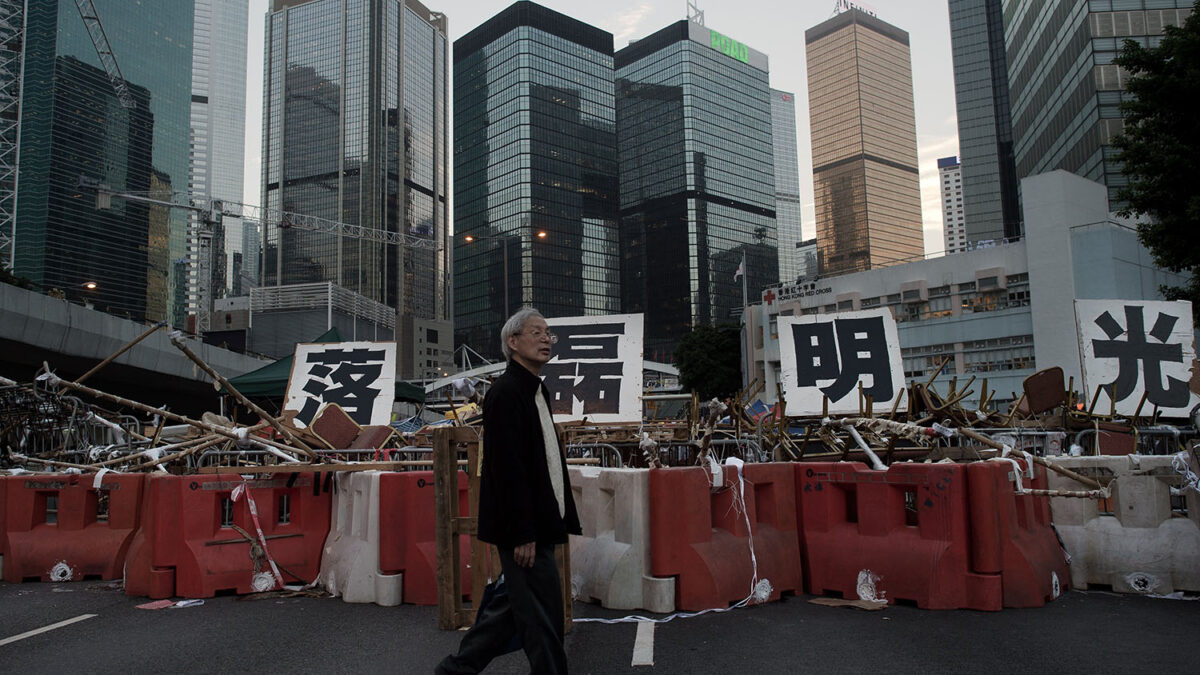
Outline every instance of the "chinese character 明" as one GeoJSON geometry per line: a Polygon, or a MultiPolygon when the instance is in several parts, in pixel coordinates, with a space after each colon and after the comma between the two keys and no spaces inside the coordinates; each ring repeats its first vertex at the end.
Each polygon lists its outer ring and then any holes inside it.
{"type": "Polygon", "coordinates": [[[1164,387],[1162,368],[1164,362],[1183,363],[1182,345],[1167,342],[1179,317],[1160,312],[1150,332],[1145,331],[1143,312],[1144,306],[1128,304],[1125,308],[1125,329],[1106,311],[1093,321],[1108,336],[1108,340],[1092,340],[1093,351],[1096,358],[1117,358],[1118,372],[1114,381],[1101,386],[1113,401],[1121,401],[1135,392],[1140,370],[1148,402],[1161,408],[1184,407],[1190,401],[1190,395],[1187,381],[1168,376],[1164,387]],[[1127,336],[1123,341],[1115,340],[1123,333],[1127,336]],[[1147,335],[1154,338],[1156,342],[1147,341],[1147,335]]]}
{"type": "Polygon", "coordinates": [[[865,375],[871,378],[870,387],[864,382],[864,393],[879,401],[886,401],[895,397],[883,318],[877,317],[836,319],[832,322],[794,324],[793,332],[797,365],[798,387],[815,386],[819,380],[835,380],[819,390],[832,401],[839,400],[851,392],[865,375]]]}

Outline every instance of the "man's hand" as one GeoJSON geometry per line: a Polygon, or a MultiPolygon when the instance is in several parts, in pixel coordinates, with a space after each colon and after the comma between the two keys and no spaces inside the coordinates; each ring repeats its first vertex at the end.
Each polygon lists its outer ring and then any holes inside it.
{"type": "Polygon", "coordinates": [[[536,550],[536,542],[530,542],[514,547],[513,553],[514,559],[519,566],[529,568],[533,567],[536,550]]]}

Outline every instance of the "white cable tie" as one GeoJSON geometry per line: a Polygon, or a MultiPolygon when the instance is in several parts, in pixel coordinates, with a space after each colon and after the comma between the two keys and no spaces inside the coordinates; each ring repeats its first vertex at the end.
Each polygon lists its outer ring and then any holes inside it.
{"type": "Polygon", "coordinates": [[[712,484],[711,487],[715,490],[721,488],[723,485],[723,472],[720,465],[711,453],[708,456],[709,466],[712,484]]]}
{"type": "Polygon", "coordinates": [[[952,438],[958,435],[957,429],[934,422],[932,425],[933,430],[940,435],[947,438],[952,438]]]}
{"type": "Polygon", "coordinates": [[[93,481],[93,489],[97,490],[101,489],[103,475],[111,471],[107,468],[101,468],[96,474],[93,481]]]}
{"type": "Polygon", "coordinates": [[[247,442],[257,446],[274,455],[290,463],[300,463],[300,461],[294,457],[283,452],[273,446],[255,439],[248,437],[247,442]]]}
{"type": "Polygon", "coordinates": [[[1017,461],[1011,457],[1004,456],[991,459],[987,461],[998,461],[1011,463],[1013,467],[1013,482],[1016,484],[1014,489],[1016,494],[1026,494],[1029,492],[1023,486],[1021,479],[1023,471],[1017,461]]]}

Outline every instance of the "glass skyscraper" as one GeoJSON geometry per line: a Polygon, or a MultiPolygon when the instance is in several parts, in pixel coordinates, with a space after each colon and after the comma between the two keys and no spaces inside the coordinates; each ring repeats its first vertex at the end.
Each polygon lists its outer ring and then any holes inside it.
{"type": "Polygon", "coordinates": [[[491,357],[500,353],[497,335],[507,315],[523,305],[534,305],[548,317],[610,314],[620,312],[617,191],[612,35],[531,2],[517,2],[457,40],[454,45],[455,179],[455,341],[491,357]]]}
{"type": "Polygon", "coordinates": [[[779,275],[781,283],[794,283],[800,274],[799,243],[802,239],[802,211],[799,190],[799,169],[796,124],[796,109],[794,93],[771,89],[772,129],[776,207],[776,217],[779,252],[779,275]]]}
{"type": "Polygon", "coordinates": [[[1117,208],[1116,191],[1128,182],[1113,158],[1112,138],[1121,133],[1123,126],[1119,105],[1125,96],[1122,78],[1129,76],[1112,63],[1123,41],[1129,39],[1154,48],[1161,40],[1163,26],[1182,24],[1190,13],[1193,0],[1053,0],[1034,2],[1030,0],[1003,0],[1004,32],[1009,77],[1017,179],[1058,169],[1107,185],[1111,207],[1117,208]]]}
{"type": "Polygon", "coordinates": [[[621,286],[623,311],[646,313],[645,350],[647,359],[668,360],[679,340],[696,326],[736,321],[743,302],[742,278],[735,276],[744,258],[749,296],[757,298],[762,288],[779,282],[771,102],[767,55],[693,21],[680,21],[628,46],[615,54],[618,144],[620,159],[622,282],[621,286]]]}
{"type": "Polygon", "coordinates": [[[96,183],[118,193],[136,193],[170,201],[172,191],[186,190],[189,182],[189,135],[194,1],[162,0],[148,4],[99,0],[93,2],[121,77],[110,79],[77,4],[68,0],[41,0],[27,4],[21,115],[19,177],[16,220],[15,271],[45,289],[59,288],[72,300],[88,299],[99,309],[138,320],[169,320],[178,326],[184,317],[176,300],[184,282],[178,261],[185,257],[187,212],[113,197],[110,208],[97,209],[96,183]],[[83,291],[83,283],[95,281],[95,290],[83,291]],[[93,187],[81,190],[81,181],[93,187]]]}
{"type": "MultiPolygon", "coordinates": [[[[245,0],[195,0],[194,50],[191,111],[192,144],[190,190],[193,196],[240,202],[243,196],[243,172],[246,113],[246,69],[248,8],[245,0]]],[[[234,256],[242,252],[242,223],[239,218],[225,217],[215,226],[210,238],[199,237],[200,214],[193,214],[189,253],[194,257],[190,312],[198,314],[198,330],[208,329],[206,319],[213,301],[232,294],[238,272],[233,267],[234,256]]]]}
{"type": "Polygon", "coordinates": [[[428,240],[431,246],[393,245],[345,235],[265,224],[263,230],[263,284],[273,286],[326,281],[396,309],[403,316],[445,321],[449,310],[446,186],[446,98],[448,49],[445,17],[414,0],[274,0],[265,28],[262,206],[428,240]]]}
{"type": "MultiPolygon", "coordinates": [[[[949,7],[961,167],[966,243],[1018,238],[1022,231],[1017,179],[1013,153],[1013,131],[1010,109],[1007,63],[1001,0],[949,0],[949,7]]],[[[948,241],[947,252],[952,248],[948,241]]]]}
{"type": "Polygon", "coordinates": [[[817,240],[822,275],[849,273],[922,259],[924,251],[909,38],[906,32],[858,9],[848,9],[805,32],[817,240]]]}

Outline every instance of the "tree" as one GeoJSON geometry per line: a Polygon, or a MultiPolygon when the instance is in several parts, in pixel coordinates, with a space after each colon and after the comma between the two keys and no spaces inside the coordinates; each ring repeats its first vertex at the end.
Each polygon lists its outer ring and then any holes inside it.
{"type": "Polygon", "coordinates": [[[6,265],[0,265],[0,283],[10,284],[25,289],[33,290],[34,284],[28,278],[16,276],[6,265]]]}
{"type": "Polygon", "coordinates": [[[680,372],[681,384],[686,388],[695,390],[702,399],[722,398],[736,394],[741,388],[740,328],[735,325],[726,324],[718,326],[698,326],[681,339],[675,351],[675,360],[680,372]]]}
{"type": "Polygon", "coordinates": [[[1192,300],[1194,311],[1200,311],[1200,142],[1200,118],[1193,102],[1200,99],[1200,2],[1196,2],[1191,14],[1182,26],[1167,26],[1159,47],[1147,48],[1131,40],[1126,40],[1115,62],[1131,76],[1126,85],[1127,99],[1121,105],[1125,131],[1112,142],[1130,184],[1118,190],[1118,198],[1127,204],[1119,213],[1123,216],[1147,215],[1150,221],[1138,225],[1139,240],[1149,249],[1157,264],[1172,271],[1191,273],[1191,278],[1186,287],[1162,287],[1162,292],[1170,299],[1192,300]]]}

